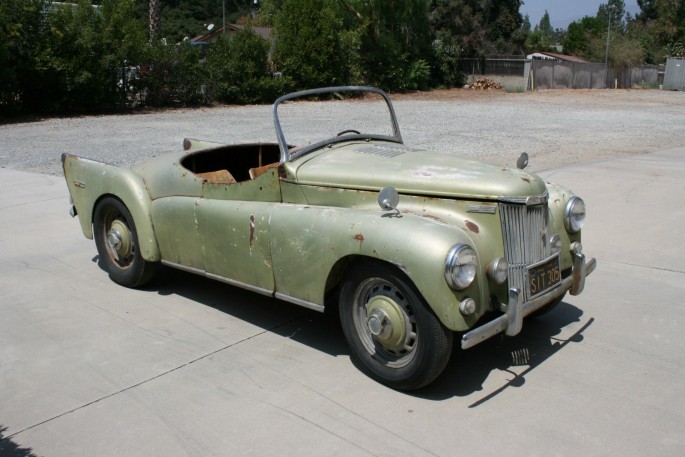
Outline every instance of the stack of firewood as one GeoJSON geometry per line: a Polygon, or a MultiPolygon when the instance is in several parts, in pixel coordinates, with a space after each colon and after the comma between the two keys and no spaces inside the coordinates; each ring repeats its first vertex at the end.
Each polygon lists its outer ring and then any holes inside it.
{"type": "Polygon", "coordinates": [[[478,90],[491,90],[493,89],[498,90],[502,89],[502,85],[496,82],[485,77],[480,77],[468,87],[471,89],[478,90]]]}

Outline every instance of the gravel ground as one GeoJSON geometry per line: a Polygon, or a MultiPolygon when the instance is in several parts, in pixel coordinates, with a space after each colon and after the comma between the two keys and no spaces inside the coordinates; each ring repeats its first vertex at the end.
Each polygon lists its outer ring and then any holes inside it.
{"type": "MultiPolygon", "coordinates": [[[[647,152],[685,145],[685,93],[649,90],[616,91],[604,90],[565,90],[515,94],[461,90],[448,90],[392,96],[405,143],[412,146],[452,153],[504,165],[513,165],[520,152],[527,151],[531,156],[531,170],[538,171],[565,164],[647,152]]],[[[120,165],[127,166],[166,151],[179,150],[185,136],[227,143],[263,141],[274,142],[275,138],[270,105],[169,110],[139,114],[54,118],[39,121],[0,125],[0,167],[27,170],[57,175],[61,173],[60,154],[66,152],[120,165]]],[[[366,101],[325,102],[325,109],[334,110],[352,118],[365,119],[366,101]]],[[[325,130],[326,118],[310,122],[298,115],[297,120],[311,129],[325,130]]],[[[297,114],[310,108],[308,103],[301,103],[294,109],[297,114]]]]}

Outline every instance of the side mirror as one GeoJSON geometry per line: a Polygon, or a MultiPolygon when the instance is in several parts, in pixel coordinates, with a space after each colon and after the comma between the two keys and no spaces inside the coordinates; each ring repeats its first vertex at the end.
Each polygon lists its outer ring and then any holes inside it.
{"type": "Polygon", "coordinates": [[[517,168],[522,170],[526,168],[528,166],[529,162],[529,157],[527,153],[523,152],[519,157],[516,164],[517,168]]]}
{"type": "Polygon", "coordinates": [[[386,211],[395,210],[399,202],[399,195],[396,189],[392,187],[385,187],[379,192],[378,197],[378,203],[381,209],[386,211]]]}

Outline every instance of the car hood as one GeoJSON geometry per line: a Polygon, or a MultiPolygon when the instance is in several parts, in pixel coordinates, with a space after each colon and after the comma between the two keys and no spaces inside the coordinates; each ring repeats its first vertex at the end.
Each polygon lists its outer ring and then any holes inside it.
{"type": "Polygon", "coordinates": [[[459,198],[494,200],[509,197],[541,196],[547,190],[544,181],[535,175],[513,168],[508,168],[459,158],[452,154],[413,149],[400,144],[386,143],[368,143],[354,142],[335,146],[306,156],[296,161],[301,163],[297,166],[296,175],[299,184],[304,185],[372,190],[378,190],[384,187],[395,187],[399,193],[459,198]]]}

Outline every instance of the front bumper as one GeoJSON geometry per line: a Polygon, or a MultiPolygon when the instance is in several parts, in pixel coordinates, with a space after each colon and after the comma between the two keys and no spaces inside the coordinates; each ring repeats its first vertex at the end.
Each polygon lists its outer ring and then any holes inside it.
{"type": "Polygon", "coordinates": [[[592,258],[586,262],[584,254],[576,252],[573,259],[572,274],[562,280],[560,285],[551,291],[528,302],[523,302],[520,290],[516,288],[510,288],[506,313],[491,321],[466,333],[462,337],[461,345],[462,349],[468,349],[502,332],[509,336],[517,335],[522,330],[523,318],[538,310],[555,299],[561,296],[568,290],[572,296],[580,294],[584,288],[585,278],[595,270],[597,264],[596,259],[592,258]]]}

